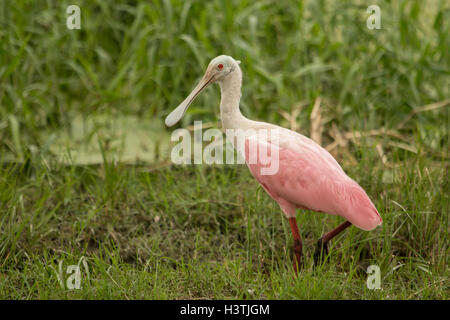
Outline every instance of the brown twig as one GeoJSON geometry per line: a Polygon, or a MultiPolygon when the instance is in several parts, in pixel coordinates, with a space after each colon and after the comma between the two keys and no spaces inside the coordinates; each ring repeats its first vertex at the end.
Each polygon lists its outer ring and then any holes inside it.
{"type": "Polygon", "coordinates": [[[403,128],[406,123],[416,114],[422,112],[429,111],[441,108],[449,104],[450,103],[450,99],[448,99],[441,101],[426,105],[416,108],[409,113],[405,118],[403,121],[398,124],[397,129],[399,129],[403,128]]]}
{"type": "Polygon", "coordinates": [[[320,145],[322,140],[323,126],[321,114],[320,110],[321,98],[317,97],[315,101],[313,109],[310,116],[311,122],[311,139],[318,143],[320,145]]]}

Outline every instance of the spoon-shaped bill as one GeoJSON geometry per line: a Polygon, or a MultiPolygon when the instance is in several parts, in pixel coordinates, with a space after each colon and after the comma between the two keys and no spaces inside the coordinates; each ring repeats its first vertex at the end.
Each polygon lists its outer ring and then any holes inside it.
{"type": "Polygon", "coordinates": [[[187,109],[199,93],[211,83],[214,77],[215,76],[210,76],[209,78],[205,75],[198,84],[183,102],[177,107],[166,117],[165,122],[166,126],[170,127],[174,125],[182,118],[185,113],[187,109]]]}

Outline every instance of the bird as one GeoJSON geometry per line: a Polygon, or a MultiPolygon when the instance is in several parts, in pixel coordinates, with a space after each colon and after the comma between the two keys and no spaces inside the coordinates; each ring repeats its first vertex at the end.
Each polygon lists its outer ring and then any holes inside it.
{"type": "MultiPolygon", "coordinates": [[[[317,242],[314,254],[314,264],[319,263],[328,253],[328,244],[330,240],[352,225],[369,232],[382,224],[382,219],[375,206],[363,188],[354,180],[347,175],[339,164],[329,152],[311,139],[297,132],[272,124],[248,119],[240,111],[240,105],[242,81],[242,71],[240,67],[241,62],[227,55],[220,55],[211,60],[204,75],[197,85],[181,104],[176,107],[165,119],[166,126],[170,127],[179,122],[188,108],[201,91],[213,83],[219,84],[221,92],[220,109],[220,117],[223,130],[266,130],[276,132],[276,140],[266,135],[262,137],[258,134],[245,136],[245,148],[242,152],[250,172],[272,199],[277,202],[289,222],[293,238],[293,269],[297,275],[303,261],[303,246],[296,218],[296,210],[300,209],[337,215],[345,219],[338,227],[324,234],[317,242]],[[268,167],[261,161],[249,161],[255,151],[250,147],[252,140],[260,147],[264,145],[270,148],[272,153],[277,155],[277,171],[272,174],[263,174],[261,169],[268,167]]],[[[235,142],[231,141],[236,149],[235,142]]]]}

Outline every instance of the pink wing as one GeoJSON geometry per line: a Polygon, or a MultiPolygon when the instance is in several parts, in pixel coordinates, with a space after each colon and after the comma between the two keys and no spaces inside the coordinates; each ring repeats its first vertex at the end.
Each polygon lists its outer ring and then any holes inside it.
{"type": "MultiPolygon", "coordinates": [[[[261,169],[270,167],[271,163],[259,161],[259,156],[256,163],[249,163],[249,139],[246,140],[245,158],[248,166],[253,175],[273,199],[278,202],[285,214],[289,217],[295,216],[295,208],[302,208],[341,216],[356,226],[364,230],[371,230],[382,223],[380,215],[364,190],[353,180],[346,175],[340,166],[330,165],[329,159],[325,158],[322,153],[325,152],[331,157],[328,152],[319,146],[322,150],[318,152],[311,148],[304,148],[300,153],[268,143],[265,149],[270,157],[270,148],[278,152],[278,157],[273,157],[271,161],[278,158],[278,171],[271,175],[261,175],[261,169]]],[[[258,143],[258,149],[262,145],[258,143]]]]}

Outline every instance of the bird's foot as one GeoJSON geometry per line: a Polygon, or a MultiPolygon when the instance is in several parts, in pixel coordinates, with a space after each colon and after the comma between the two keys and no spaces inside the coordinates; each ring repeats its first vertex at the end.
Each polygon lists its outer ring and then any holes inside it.
{"type": "Polygon", "coordinates": [[[318,265],[321,264],[328,254],[328,242],[325,242],[321,239],[319,239],[317,243],[317,246],[314,255],[314,265],[318,265]]]}

